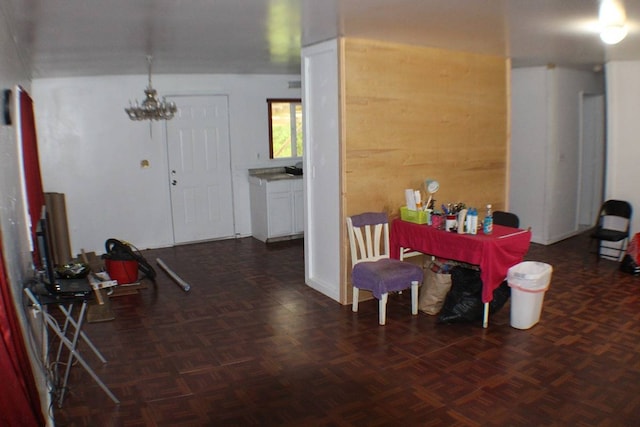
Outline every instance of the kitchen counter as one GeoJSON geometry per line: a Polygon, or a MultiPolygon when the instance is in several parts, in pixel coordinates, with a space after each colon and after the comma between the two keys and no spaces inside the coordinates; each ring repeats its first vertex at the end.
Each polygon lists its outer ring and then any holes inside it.
{"type": "Polygon", "coordinates": [[[275,167],[271,168],[267,168],[249,169],[249,180],[263,180],[267,182],[277,181],[281,180],[298,179],[302,179],[302,175],[297,175],[286,173],[284,167],[275,167]]]}
{"type": "Polygon", "coordinates": [[[284,166],[279,168],[271,168],[249,169],[250,199],[251,204],[252,236],[260,241],[269,242],[287,239],[302,238],[304,234],[304,204],[302,175],[286,173],[284,166]]]}

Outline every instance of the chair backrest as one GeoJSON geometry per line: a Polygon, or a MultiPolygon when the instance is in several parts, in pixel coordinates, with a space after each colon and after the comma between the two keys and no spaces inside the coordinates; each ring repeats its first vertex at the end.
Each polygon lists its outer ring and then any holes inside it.
{"type": "Polygon", "coordinates": [[[632,215],[632,208],[629,202],[625,201],[617,200],[608,200],[603,203],[600,212],[600,216],[618,216],[623,218],[630,219],[632,215]]]}
{"type": "Polygon", "coordinates": [[[493,223],[496,224],[515,228],[519,228],[519,218],[516,214],[508,212],[502,211],[493,211],[493,223]]]}
{"type": "Polygon", "coordinates": [[[598,218],[597,227],[615,229],[629,231],[632,213],[632,207],[629,202],[620,200],[607,200],[602,204],[598,218]]]}
{"type": "Polygon", "coordinates": [[[368,212],[346,218],[350,245],[352,265],[353,266],[360,262],[369,261],[376,261],[380,259],[389,258],[389,232],[388,219],[386,213],[378,213],[368,212]]]}

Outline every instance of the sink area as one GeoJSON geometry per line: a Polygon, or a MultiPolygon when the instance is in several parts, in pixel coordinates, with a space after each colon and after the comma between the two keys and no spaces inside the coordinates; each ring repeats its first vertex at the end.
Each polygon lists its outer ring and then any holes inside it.
{"type": "Polygon", "coordinates": [[[301,167],[295,166],[285,166],[285,173],[293,175],[303,175],[303,170],[301,167]]]}
{"type": "Polygon", "coordinates": [[[249,169],[249,178],[258,179],[266,181],[274,181],[290,179],[301,179],[303,173],[302,168],[297,166],[291,166],[267,168],[249,169]]]}

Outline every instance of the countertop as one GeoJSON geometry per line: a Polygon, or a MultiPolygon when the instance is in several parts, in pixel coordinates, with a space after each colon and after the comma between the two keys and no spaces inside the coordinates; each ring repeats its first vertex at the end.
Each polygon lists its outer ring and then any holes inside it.
{"type": "Polygon", "coordinates": [[[297,175],[286,173],[284,167],[274,167],[270,168],[265,168],[249,169],[249,179],[263,180],[268,182],[273,181],[293,179],[302,179],[303,175],[297,175]]]}

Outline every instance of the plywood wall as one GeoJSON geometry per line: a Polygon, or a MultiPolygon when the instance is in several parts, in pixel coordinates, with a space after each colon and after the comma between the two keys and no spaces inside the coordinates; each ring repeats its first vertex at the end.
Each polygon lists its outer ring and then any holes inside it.
{"type": "MultiPolygon", "coordinates": [[[[386,210],[390,216],[399,215],[399,207],[404,204],[404,188],[423,189],[425,179],[430,178],[439,180],[440,190],[434,195],[438,203],[463,202],[470,206],[481,207],[489,203],[499,209],[505,208],[507,190],[508,130],[508,62],[507,58],[356,39],[341,39],[341,93],[343,216],[362,212],[386,210]]],[[[345,276],[351,271],[347,244],[345,240],[347,256],[343,257],[345,276]]],[[[350,299],[348,288],[343,294],[350,299]]]]}

